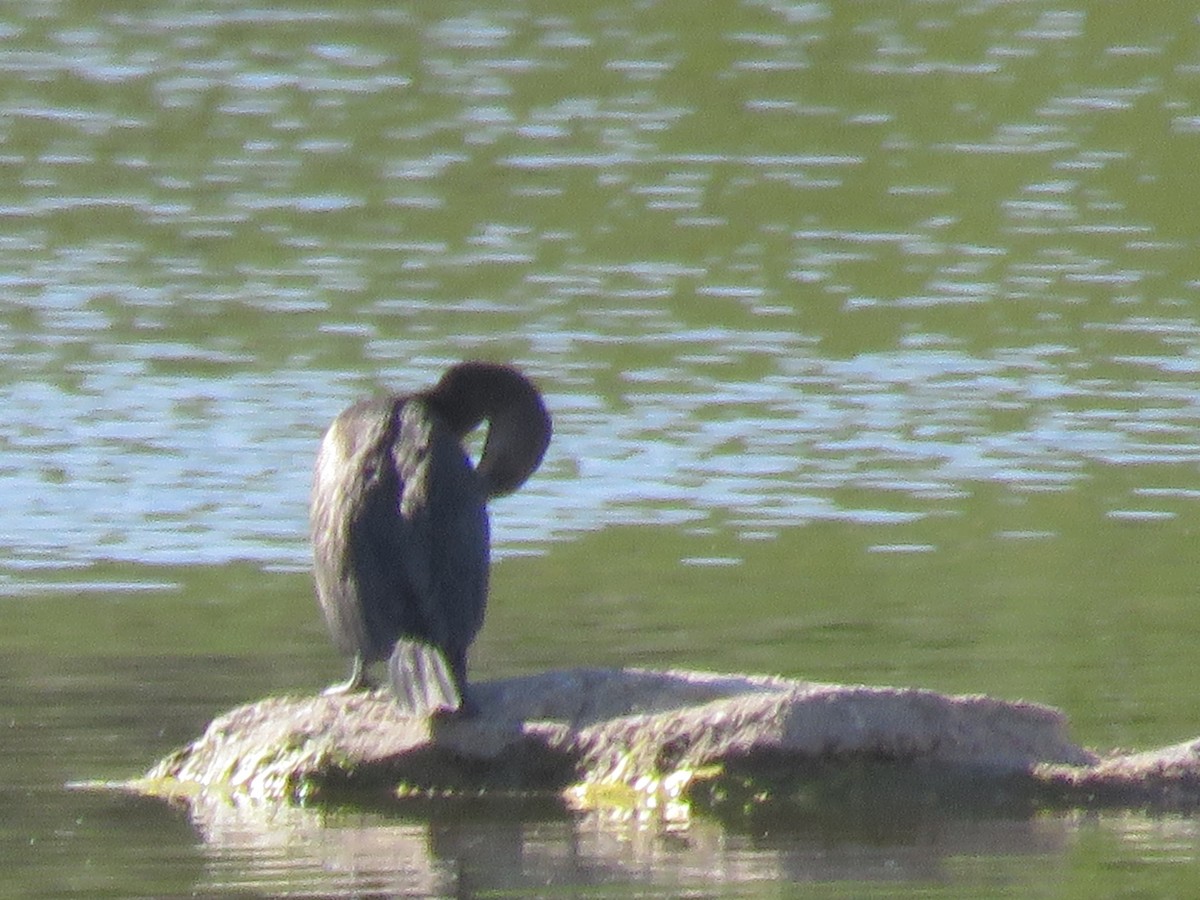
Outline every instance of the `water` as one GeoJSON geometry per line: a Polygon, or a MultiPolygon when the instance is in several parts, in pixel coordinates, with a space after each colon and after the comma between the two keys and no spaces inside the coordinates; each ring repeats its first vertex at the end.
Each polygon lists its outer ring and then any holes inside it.
{"type": "Polygon", "coordinates": [[[768,892],[1006,894],[1187,893],[1197,871],[1194,821],[1134,814],[970,821],[944,809],[918,810],[891,828],[855,810],[765,822],[696,820],[684,833],[643,832],[552,808],[434,804],[394,816],[298,812],[213,827],[156,804],[62,791],[67,780],[130,776],[197,734],[216,712],[268,693],[312,691],[342,671],[319,623],[307,575],[306,490],[319,432],[340,408],[379,385],[422,386],[464,356],[516,361],[541,383],[556,420],[545,466],[518,496],[496,503],[493,605],[473,663],[481,678],[576,664],[698,667],[1024,697],[1062,706],[1083,744],[1150,748],[1198,733],[1193,678],[1200,345],[1194,147],[1200,128],[1195,10],[1169,1],[1127,13],[1103,3],[740,4],[718,10],[676,2],[576,5],[129,3],[27,3],[0,22],[0,219],[0,489],[0,665],[5,675],[1,848],[12,896],[519,892],[649,894],[768,892]]]}

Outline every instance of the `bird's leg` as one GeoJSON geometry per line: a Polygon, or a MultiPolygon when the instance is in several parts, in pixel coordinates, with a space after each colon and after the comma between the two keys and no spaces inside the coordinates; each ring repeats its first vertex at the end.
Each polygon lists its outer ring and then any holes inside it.
{"type": "Polygon", "coordinates": [[[365,666],[363,656],[356,653],[353,659],[352,669],[349,677],[346,681],[332,685],[321,692],[327,696],[339,696],[349,694],[371,686],[365,674],[365,666]]]}

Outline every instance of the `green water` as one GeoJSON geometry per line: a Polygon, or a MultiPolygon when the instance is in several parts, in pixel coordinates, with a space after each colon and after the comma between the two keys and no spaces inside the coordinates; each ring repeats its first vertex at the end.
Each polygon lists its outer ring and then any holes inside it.
{"type": "Polygon", "coordinates": [[[699,818],[681,833],[641,830],[548,807],[433,804],[393,817],[301,811],[200,822],[161,804],[62,790],[67,781],[136,775],[230,706],[272,693],[313,691],[343,674],[318,618],[307,571],[306,490],[320,429],[363,391],[426,385],[451,361],[472,356],[517,362],[544,388],[556,433],[544,466],[521,493],[495,504],[492,608],[472,661],[480,679],[571,665],[683,666],[1021,697],[1062,707],[1077,741],[1100,749],[1170,744],[1200,733],[1194,678],[1200,443],[1200,232],[1193,212],[1200,203],[1200,27],[1190,4],[919,3],[277,4],[21,3],[0,17],[0,399],[0,673],[1,854],[8,896],[649,895],[1190,896],[1200,841],[1193,818],[1139,814],[982,818],[935,806],[883,821],[868,808],[745,822],[699,818]]]}

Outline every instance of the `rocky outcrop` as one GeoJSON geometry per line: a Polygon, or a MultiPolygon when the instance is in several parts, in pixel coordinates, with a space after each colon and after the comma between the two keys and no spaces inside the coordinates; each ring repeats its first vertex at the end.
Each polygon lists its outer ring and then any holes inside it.
{"type": "Polygon", "coordinates": [[[473,719],[404,717],[386,693],[272,698],[235,709],[215,719],[200,739],[172,754],[127,787],[145,793],[201,801],[253,799],[271,802],[354,799],[379,804],[413,792],[558,793],[584,805],[617,801],[664,810],[684,799],[693,784],[727,778],[756,787],[755,797],[771,796],[757,781],[839,783],[847,770],[859,773],[854,782],[902,791],[906,781],[997,797],[996,789],[1038,803],[1193,806],[1200,802],[1200,740],[1149,753],[1103,759],[1069,741],[1064,715],[1048,707],[981,696],[949,696],[918,689],[817,684],[767,677],[664,671],[578,669],[478,684],[475,689],[483,714],[473,719]]]}

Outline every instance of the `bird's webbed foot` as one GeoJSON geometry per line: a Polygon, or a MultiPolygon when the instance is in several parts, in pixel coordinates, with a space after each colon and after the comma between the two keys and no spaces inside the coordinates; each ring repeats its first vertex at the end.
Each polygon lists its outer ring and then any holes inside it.
{"type": "Polygon", "coordinates": [[[366,674],[366,668],[362,655],[355,655],[353,662],[352,670],[348,679],[330,686],[322,691],[323,696],[342,696],[369,689],[374,686],[366,674]]]}

